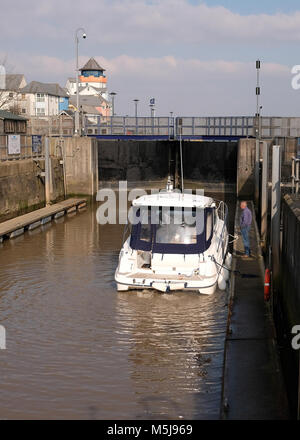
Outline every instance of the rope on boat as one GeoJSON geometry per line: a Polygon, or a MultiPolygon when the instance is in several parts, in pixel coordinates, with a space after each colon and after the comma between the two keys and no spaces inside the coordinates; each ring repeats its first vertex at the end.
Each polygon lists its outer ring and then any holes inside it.
{"type": "Polygon", "coordinates": [[[229,236],[233,238],[233,240],[228,242],[230,243],[228,244],[231,244],[238,240],[239,236],[237,235],[228,234],[229,236]]]}
{"type": "Polygon", "coordinates": [[[225,269],[229,272],[235,274],[233,275],[239,276],[242,278],[257,278],[258,276],[259,275],[252,274],[248,274],[242,273],[238,270],[234,270],[230,269],[222,264],[218,263],[215,258],[214,256],[210,256],[210,257],[214,263],[220,267],[225,269]]]}

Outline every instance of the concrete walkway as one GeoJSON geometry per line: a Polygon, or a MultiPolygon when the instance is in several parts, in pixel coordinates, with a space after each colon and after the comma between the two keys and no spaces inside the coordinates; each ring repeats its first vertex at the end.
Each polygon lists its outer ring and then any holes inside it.
{"type": "Polygon", "coordinates": [[[43,222],[43,220],[51,221],[52,218],[57,215],[63,215],[67,212],[71,210],[76,210],[80,206],[86,205],[86,199],[82,198],[71,198],[61,202],[48,206],[14,218],[0,223],[0,242],[4,238],[9,237],[16,231],[23,231],[23,233],[26,228],[30,228],[31,225],[36,227],[39,226],[39,222],[43,222]]]}
{"type": "MultiPolygon", "coordinates": [[[[235,242],[234,251],[233,268],[250,277],[234,276],[231,281],[231,296],[225,352],[223,395],[221,413],[222,419],[255,419],[266,420],[285,419],[289,418],[287,399],[274,337],[275,335],[268,307],[264,301],[264,271],[263,260],[258,243],[259,239],[255,220],[251,230],[250,235],[251,251],[254,256],[250,259],[243,259],[242,255],[244,251],[242,240],[239,229],[239,222],[240,210],[237,204],[235,227],[235,234],[239,234],[239,239],[235,242]]],[[[253,210],[253,206],[251,202],[247,205],[253,210]]]]}

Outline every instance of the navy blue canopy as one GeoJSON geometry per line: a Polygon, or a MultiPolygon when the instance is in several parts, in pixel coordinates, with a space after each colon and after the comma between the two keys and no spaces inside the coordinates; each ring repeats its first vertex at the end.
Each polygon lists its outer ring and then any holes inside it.
{"type": "MultiPolygon", "coordinates": [[[[136,250],[151,251],[154,253],[171,254],[197,254],[202,253],[210,247],[213,234],[213,228],[214,220],[213,222],[214,208],[205,208],[200,210],[193,209],[195,220],[201,215],[202,222],[201,220],[202,228],[195,227],[195,236],[192,242],[188,244],[183,242],[179,243],[162,242],[158,238],[157,233],[160,227],[160,225],[150,223],[150,215],[148,216],[149,220],[149,224],[144,224],[140,221],[136,224],[132,226],[130,245],[131,248],[136,250]],[[207,228],[207,224],[208,220],[211,224],[211,228],[207,228]]],[[[137,211],[137,218],[140,214],[139,209],[137,211]]],[[[183,229],[184,234],[185,229],[183,229]]]]}

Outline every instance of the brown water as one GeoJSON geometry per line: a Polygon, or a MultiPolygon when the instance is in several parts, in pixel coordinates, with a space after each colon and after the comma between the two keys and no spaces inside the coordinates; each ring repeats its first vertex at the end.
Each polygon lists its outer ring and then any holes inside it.
{"type": "Polygon", "coordinates": [[[8,349],[0,351],[0,418],[97,418],[101,419],[208,418],[218,417],[221,393],[224,340],[227,314],[227,293],[218,292],[208,297],[192,293],[160,294],[152,291],[117,293],[113,279],[121,244],[123,227],[116,225],[99,226],[96,222],[95,210],[89,209],[72,217],[65,217],[52,224],[0,245],[0,323],[6,327],[8,349]]]}

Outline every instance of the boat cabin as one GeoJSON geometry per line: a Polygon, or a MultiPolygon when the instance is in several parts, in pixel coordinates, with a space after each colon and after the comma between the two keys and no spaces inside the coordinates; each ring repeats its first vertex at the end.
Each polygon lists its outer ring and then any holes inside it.
{"type": "Polygon", "coordinates": [[[167,198],[164,193],[157,195],[143,196],[133,202],[134,221],[132,227],[130,241],[130,247],[135,250],[163,254],[200,254],[206,251],[210,247],[213,234],[214,226],[217,220],[216,206],[214,202],[211,198],[189,194],[173,193],[169,193],[167,198]]]}

